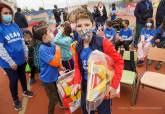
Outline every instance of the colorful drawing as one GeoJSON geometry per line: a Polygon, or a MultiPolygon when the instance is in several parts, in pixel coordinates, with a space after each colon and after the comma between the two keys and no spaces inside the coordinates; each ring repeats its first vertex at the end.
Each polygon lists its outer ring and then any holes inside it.
{"type": "Polygon", "coordinates": [[[72,113],[80,107],[81,95],[81,91],[77,91],[79,92],[75,95],[73,96],[72,97],[71,92],[73,88],[73,84],[71,83],[73,78],[73,72],[75,71],[71,71],[69,72],[64,74],[60,76],[58,81],[57,84],[58,89],[60,97],[62,101],[65,108],[65,112],[66,114],[70,114],[72,113]]]}

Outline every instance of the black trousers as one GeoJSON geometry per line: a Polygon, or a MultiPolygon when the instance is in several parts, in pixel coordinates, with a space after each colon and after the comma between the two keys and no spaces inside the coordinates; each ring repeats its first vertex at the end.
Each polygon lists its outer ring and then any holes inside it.
{"type": "Polygon", "coordinates": [[[29,64],[31,68],[31,77],[29,78],[34,79],[35,79],[35,75],[37,71],[37,68],[33,65],[29,64]]]}
{"type": "Polygon", "coordinates": [[[122,41],[118,41],[115,43],[115,47],[117,51],[119,47],[119,46],[123,45],[126,51],[127,50],[128,52],[129,48],[129,45],[133,42],[131,41],[126,41],[120,42],[122,41]]]}
{"type": "Polygon", "coordinates": [[[6,72],[9,79],[9,84],[10,90],[13,100],[14,101],[19,100],[18,95],[18,80],[20,80],[23,91],[27,91],[27,83],[25,73],[25,64],[18,66],[17,70],[16,71],[11,69],[12,68],[4,68],[4,69],[6,72]]]}

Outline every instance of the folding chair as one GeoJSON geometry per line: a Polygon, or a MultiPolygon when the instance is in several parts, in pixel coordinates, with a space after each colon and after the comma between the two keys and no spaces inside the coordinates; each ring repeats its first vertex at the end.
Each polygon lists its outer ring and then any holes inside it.
{"type": "MultiPolygon", "coordinates": [[[[154,72],[149,71],[148,66],[146,63],[146,70],[139,81],[138,86],[137,93],[140,93],[139,92],[139,91],[141,84],[144,88],[144,86],[154,89],[159,90],[163,92],[165,92],[165,74],[154,72]]],[[[147,57],[147,59],[149,59],[155,61],[160,61],[165,62],[165,49],[161,48],[154,47],[150,47],[149,50],[147,57]]],[[[136,101],[137,101],[138,94],[137,94],[136,101]]]]}
{"type": "Polygon", "coordinates": [[[128,85],[132,87],[132,94],[131,105],[132,107],[135,103],[136,94],[137,82],[137,74],[136,70],[137,56],[137,52],[135,51],[128,51],[120,50],[120,54],[121,54],[124,60],[124,69],[121,80],[121,82],[120,80],[121,84],[128,85]]]}

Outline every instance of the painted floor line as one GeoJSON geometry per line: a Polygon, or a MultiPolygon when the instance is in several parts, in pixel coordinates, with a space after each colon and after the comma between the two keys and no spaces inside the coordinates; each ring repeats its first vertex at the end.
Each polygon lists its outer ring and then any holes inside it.
{"type": "MultiPolygon", "coordinates": [[[[29,99],[28,97],[23,97],[22,104],[23,110],[19,111],[18,114],[25,114],[25,113],[29,99]]],[[[29,79],[27,87],[29,91],[30,89],[31,91],[31,87],[29,81],[30,83],[30,79],[29,79]]]]}

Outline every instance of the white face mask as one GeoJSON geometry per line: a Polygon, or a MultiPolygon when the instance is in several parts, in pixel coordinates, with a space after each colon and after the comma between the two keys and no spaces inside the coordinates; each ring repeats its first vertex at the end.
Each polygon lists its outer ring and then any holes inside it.
{"type": "Polygon", "coordinates": [[[79,31],[80,38],[83,40],[87,40],[87,39],[91,38],[92,34],[92,29],[85,29],[87,30],[83,30],[79,31]]]}
{"type": "Polygon", "coordinates": [[[147,23],[146,24],[147,27],[151,27],[152,25],[153,24],[149,22],[147,23]]]}

